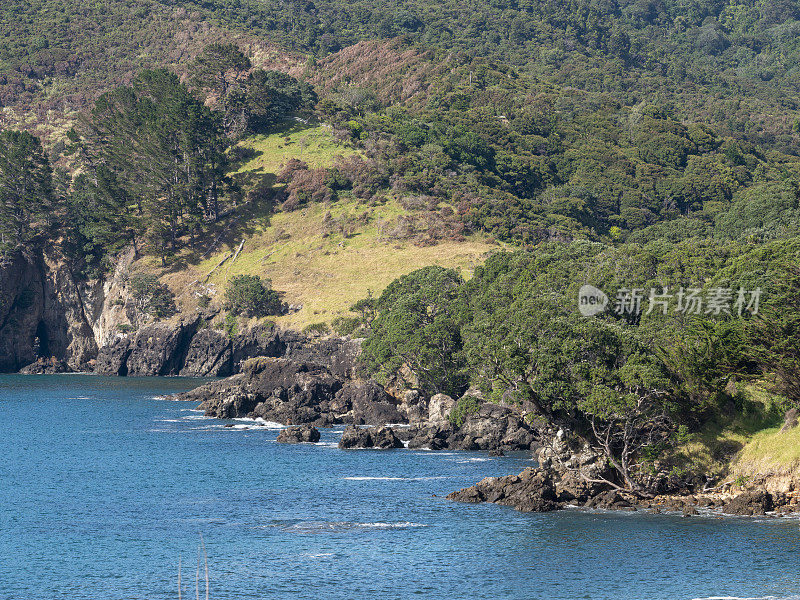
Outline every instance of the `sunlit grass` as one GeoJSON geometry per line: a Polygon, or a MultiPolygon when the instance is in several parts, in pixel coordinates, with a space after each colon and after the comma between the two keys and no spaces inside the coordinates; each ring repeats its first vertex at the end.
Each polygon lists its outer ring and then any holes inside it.
{"type": "Polygon", "coordinates": [[[712,417],[705,422],[701,430],[691,435],[688,441],[679,448],[677,454],[680,459],[693,469],[711,476],[725,476],[738,468],[731,468],[741,463],[750,444],[768,431],[774,431],[774,427],[782,421],[783,411],[782,398],[767,391],[759,384],[751,384],[744,386],[740,385],[738,397],[734,401],[733,412],[727,416],[719,414],[712,417]],[[735,457],[734,466],[730,461],[730,457],[735,457]]]}
{"type": "Polygon", "coordinates": [[[284,131],[267,135],[254,135],[243,140],[239,145],[253,150],[258,154],[242,165],[237,172],[252,171],[266,173],[278,173],[288,160],[296,158],[305,162],[312,168],[325,168],[333,165],[335,156],[352,154],[356,151],[335,141],[330,126],[324,125],[309,127],[300,123],[284,131]]]}
{"type": "MultiPolygon", "coordinates": [[[[219,302],[227,281],[237,274],[254,274],[270,279],[274,288],[284,293],[285,302],[303,306],[300,311],[275,319],[279,324],[289,327],[300,328],[312,323],[330,322],[336,317],[348,313],[348,308],[357,300],[366,296],[369,290],[378,295],[391,281],[399,276],[428,265],[437,265],[459,269],[465,277],[470,277],[473,271],[497,245],[477,236],[462,242],[443,242],[435,246],[419,247],[407,241],[399,242],[383,238],[382,227],[398,215],[405,212],[394,200],[371,208],[354,200],[343,200],[329,207],[317,204],[289,213],[277,213],[270,219],[270,224],[248,239],[235,262],[223,265],[207,281],[218,294],[213,302],[219,302]],[[325,234],[326,229],[323,222],[326,212],[330,212],[330,218],[359,220],[359,225],[352,237],[346,237],[339,233],[325,234]]],[[[237,248],[224,249],[179,275],[180,279],[168,278],[173,288],[201,278],[211,271],[225,255],[237,248]]]]}

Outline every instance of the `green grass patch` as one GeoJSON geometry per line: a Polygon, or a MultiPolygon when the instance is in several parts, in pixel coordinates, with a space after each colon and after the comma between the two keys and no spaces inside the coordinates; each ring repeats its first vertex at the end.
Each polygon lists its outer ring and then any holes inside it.
{"type": "Polygon", "coordinates": [[[771,431],[782,423],[786,406],[784,398],[768,392],[759,384],[738,385],[740,389],[732,399],[725,401],[717,409],[704,423],[703,428],[689,437],[688,441],[679,447],[676,452],[676,457],[683,467],[718,478],[728,476],[733,470],[733,461],[740,462],[745,447],[765,431],[771,431]]]}
{"type": "Polygon", "coordinates": [[[345,156],[356,152],[355,150],[339,143],[333,137],[332,129],[328,125],[308,126],[298,122],[289,128],[273,134],[250,136],[239,143],[240,147],[253,151],[255,155],[239,167],[238,173],[250,172],[279,173],[288,160],[295,158],[303,161],[313,168],[326,168],[332,166],[337,155],[345,156]]]}
{"type": "MultiPolygon", "coordinates": [[[[340,316],[352,316],[348,309],[356,301],[366,296],[370,289],[376,296],[395,278],[419,268],[433,264],[459,269],[465,277],[470,277],[476,265],[483,263],[488,254],[500,247],[478,235],[461,242],[443,242],[435,246],[419,247],[409,242],[386,239],[383,234],[383,227],[405,211],[394,199],[378,206],[369,206],[355,199],[343,199],[328,207],[320,204],[313,204],[292,212],[275,214],[263,228],[247,238],[242,250],[235,262],[223,264],[207,281],[216,290],[211,302],[220,303],[228,280],[237,275],[257,275],[271,280],[273,289],[283,292],[283,300],[289,304],[302,305],[302,310],[274,319],[281,325],[298,329],[314,324],[329,323],[340,316]],[[330,225],[335,220],[355,223],[353,234],[346,236],[330,225]]],[[[239,245],[235,242],[179,274],[181,281],[172,279],[176,287],[205,277],[223,258],[239,245]]]]}
{"type": "Polygon", "coordinates": [[[774,473],[781,474],[795,474],[800,472],[800,426],[781,432],[779,426],[758,433],[746,444],[734,465],[734,473],[747,477],[762,474],[774,473]]]}

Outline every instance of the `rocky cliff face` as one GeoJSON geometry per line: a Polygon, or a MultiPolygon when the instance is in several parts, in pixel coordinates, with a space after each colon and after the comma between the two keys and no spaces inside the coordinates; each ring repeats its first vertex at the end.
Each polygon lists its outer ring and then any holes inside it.
{"type": "Polygon", "coordinates": [[[0,268],[0,372],[16,371],[42,357],[55,357],[66,362],[74,370],[86,369],[97,352],[97,344],[87,314],[87,308],[84,296],[92,291],[90,286],[82,290],[66,263],[53,254],[24,249],[12,254],[0,268]]]}
{"type": "Polygon", "coordinates": [[[105,375],[170,376],[227,376],[238,373],[243,361],[257,356],[284,357],[300,361],[326,363],[334,375],[345,378],[352,367],[357,345],[343,345],[341,340],[325,340],[313,343],[305,336],[291,331],[282,332],[271,326],[257,326],[231,337],[227,333],[209,327],[209,315],[193,313],[181,315],[175,320],[147,324],[127,334],[122,326],[137,322],[126,282],[136,255],[132,248],[122,254],[114,271],[105,280],[85,282],[73,276],[68,262],[58,255],[57,250],[24,249],[14,253],[0,267],[0,372],[15,372],[23,369],[28,373],[76,371],[94,371],[105,375]]]}

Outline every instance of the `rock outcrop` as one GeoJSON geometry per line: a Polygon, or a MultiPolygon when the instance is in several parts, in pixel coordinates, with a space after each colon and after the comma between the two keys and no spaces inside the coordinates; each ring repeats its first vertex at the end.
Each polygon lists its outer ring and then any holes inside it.
{"type": "Polygon", "coordinates": [[[446,418],[442,419],[442,415],[447,413],[450,409],[442,409],[450,403],[444,398],[434,403],[432,398],[430,404],[436,407],[431,413],[434,419],[420,423],[412,428],[408,448],[478,450],[490,450],[501,449],[507,451],[534,449],[538,444],[539,434],[519,413],[507,408],[488,402],[483,403],[476,413],[467,416],[461,426],[457,427],[446,418]]]}
{"type": "Polygon", "coordinates": [[[344,431],[338,445],[339,449],[386,449],[403,448],[403,443],[397,436],[392,428],[388,427],[361,428],[354,425],[349,425],[344,431]]]}
{"type": "Polygon", "coordinates": [[[70,370],[86,370],[97,353],[97,345],[86,312],[84,293],[65,262],[49,252],[36,252],[30,249],[22,249],[10,254],[0,268],[0,372],[16,371],[42,358],[62,361],[68,364],[70,370]]]}
{"type": "Polygon", "coordinates": [[[756,490],[743,493],[735,497],[722,508],[722,511],[727,514],[748,516],[757,515],[763,515],[775,509],[775,505],[773,497],[769,492],[762,490],[756,490]]]}
{"type": "Polygon", "coordinates": [[[472,503],[487,502],[510,506],[522,512],[546,512],[556,510],[563,507],[563,503],[558,500],[550,471],[543,469],[528,468],[518,475],[502,477],[487,477],[475,485],[449,494],[447,498],[455,501],[472,503]]]}
{"type": "Polygon", "coordinates": [[[296,443],[317,443],[320,439],[320,433],[318,429],[309,425],[296,426],[288,427],[280,432],[276,440],[279,443],[295,444],[296,443]]]}

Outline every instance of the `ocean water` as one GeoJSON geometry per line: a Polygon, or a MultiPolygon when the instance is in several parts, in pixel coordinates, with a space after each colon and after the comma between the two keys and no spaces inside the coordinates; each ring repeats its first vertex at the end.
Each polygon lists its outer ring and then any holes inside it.
{"type": "MultiPolygon", "coordinates": [[[[196,380],[6,375],[0,383],[0,600],[178,599],[178,562],[182,562],[183,598],[193,598],[200,535],[207,549],[212,599],[522,599],[671,600],[715,597],[800,599],[800,521],[791,519],[756,519],[565,511],[547,514],[522,514],[501,506],[452,504],[444,495],[487,476],[515,473],[532,464],[526,455],[491,459],[484,453],[407,451],[339,451],[335,446],[340,430],[324,430],[321,444],[276,445],[277,427],[235,420],[232,427],[202,417],[191,404],[166,401],[162,395],[195,386],[196,380]]],[[[206,597],[201,575],[200,597],[206,597]]]]}

